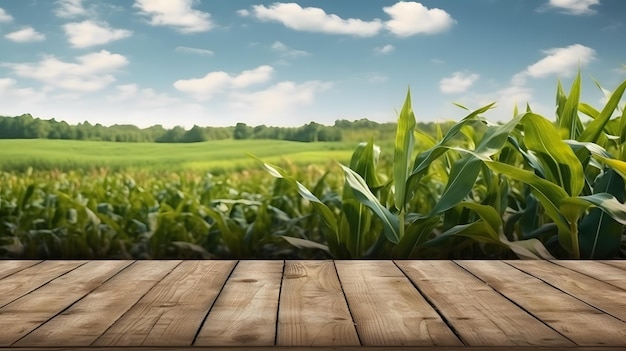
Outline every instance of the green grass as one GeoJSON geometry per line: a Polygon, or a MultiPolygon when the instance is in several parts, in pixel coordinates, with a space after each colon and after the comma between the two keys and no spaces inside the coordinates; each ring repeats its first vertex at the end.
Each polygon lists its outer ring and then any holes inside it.
{"type": "Polygon", "coordinates": [[[341,142],[307,143],[271,140],[225,140],[186,144],[128,143],[121,143],[90,141],[56,140],[34,139],[36,140],[0,140],[0,170],[9,171],[23,171],[31,167],[37,170],[57,169],[61,170],[84,169],[103,167],[116,170],[123,169],[148,169],[159,170],[186,169],[219,172],[255,167],[255,161],[247,155],[252,154],[272,162],[290,161],[296,164],[325,163],[332,161],[347,162],[357,143],[351,142],[341,142]]]}

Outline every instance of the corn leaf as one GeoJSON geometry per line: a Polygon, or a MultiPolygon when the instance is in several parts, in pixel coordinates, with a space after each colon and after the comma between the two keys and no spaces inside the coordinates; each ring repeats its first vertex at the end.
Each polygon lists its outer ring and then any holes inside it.
{"type": "Polygon", "coordinates": [[[347,183],[354,192],[354,194],[359,201],[370,209],[379,217],[383,224],[384,232],[388,240],[396,245],[401,237],[400,230],[400,226],[401,224],[396,216],[391,213],[386,207],[382,206],[378,199],[371,192],[362,177],[351,169],[342,165],[340,165],[344,172],[347,183]]]}
{"type": "Polygon", "coordinates": [[[566,100],[558,121],[559,127],[567,130],[569,139],[577,140],[582,130],[582,123],[578,115],[578,108],[580,93],[580,73],[579,71],[572,84],[569,95],[566,100]]]}
{"type": "Polygon", "coordinates": [[[572,196],[579,195],[584,186],[584,173],[580,162],[570,147],[560,139],[553,137],[559,134],[551,123],[543,117],[529,112],[525,116],[523,121],[525,130],[524,142],[529,149],[535,151],[545,166],[546,178],[554,181],[561,186],[572,196]]]}
{"type": "Polygon", "coordinates": [[[578,140],[585,142],[597,142],[605,126],[610,119],[618,105],[626,89],[626,81],[624,81],[612,94],[607,103],[594,120],[588,124],[578,140]]]}
{"type": "Polygon", "coordinates": [[[454,163],[451,169],[447,185],[437,203],[426,217],[434,216],[455,206],[464,199],[474,186],[476,179],[480,173],[482,162],[472,155],[467,155],[454,163]]]}
{"type": "MultiPolygon", "coordinates": [[[[581,254],[581,258],[594,259],[609,259],[615,257],[619,252],[622,236],[623,225],[613,218],[606,212],[600,208],[592,208],[587,215],[583,218],[579,227],[579,242],[581,254]]],[[[606,193],[612,194],[621,203],[626,202],[626,197],[624,180],[614,170],[609,170],[597,179],[593,187],[595,194],[606,193]]]]}
{"type": "Polygon", "coordinates": [[[409,90],[398,120],[395,144],[393,174],[394,174],[395,196],[395,205],[398,210],[404,212],[406,197],[406,185],[409,172],[409,165],[415,141],[414,133],[416,122],[414,114],[412,109],[411,102],[410,90],[409,90]]]}

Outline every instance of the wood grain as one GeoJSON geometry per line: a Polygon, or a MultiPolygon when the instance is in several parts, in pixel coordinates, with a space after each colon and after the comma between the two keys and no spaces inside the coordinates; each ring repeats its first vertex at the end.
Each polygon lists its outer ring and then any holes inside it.
{"type": "Polygon", "coordinates": [[[626,261],[624,260],[602,260],[604,261],[599,261],[607,265],[610,265],[619,268],[623,270],[626,270],[626,261]]]}
{"type": "Polygon", "coordinates": [[[156,285],[100,337],[92,344],[96,346],[191,346],[196,332],[219,293],[234,266],[237,261],[185,261],[178,266],[165,278],[156,285]]]}
{"type": "Polygon", "coordinates": [[[597,261],[562,260],[553,260],[552,263],[587,275],[617,287],[626,291],[626,271],[614,266],[605,264],[605,263],[597,261]]]}
{"type": "Polygon", "coordinates": [[[437,313],[419,293],[405,275],[390,261],[335,261],[337,270],[362,343],[366,346],[430,346],[439,345],[448,346],[463,345],[448,327],[437,313]]]}
{"type": "Polygon", "coordinates": [[[451,261],[396,261],[396,263],[434,305],[453,327],[457,333],[468,346],[527,346],[531,345],[550,346],[573,346],[573,343],[518,307],[495,291],[490,287],[451,261]]]}
{"type": "Polygon", "coordinates": [[[612,285],[580,273],[558,265],[548,265],[539,261],[508,261],[509,264],[540,279],[561,290],[597,308],[618,318],[624,322],[626,319],[626,291],[612,285]]]}
{"type": "Polygon", "coordinates": [[[325,346],[360,345],[358,336],[336,273],[335,267],[332,261],[286,261],[284,276],[279,306],[277,337],[277,346],[325,346]]]}
{"type": "Polygon", "coordinates": [[[16,300],[0,309],[0,346],[9,346],[86,295],[132,262],[126,261],[91,261],[66,274],[55,279],[38,289],[16,300]]]}
{"type": "Polygon", "coordinates": [[[0,260],[0,279],[1,279],[14,273],[34,265],[43,261],[31,260],[16,261],[14,260],[0,260]]]}
{"type": "Polygon", "coordinates": [[[619,320],[598,310],[528,274],[521,271],[502,261],[471,261],[458,261],[456,262],[477,276],[488,284],[494,289],[557,331],[577,344],[583,346],[626,346],[626,324],[619,320]]]}
{"type": "Polygon", "coordinates": [[[127,311],[149,290],[182,261],[137,261],[66,310],[21,339],[13,346],[87,346],[94,342],[108,328],[127,311]]]}
{"type": "Polygon", "coordinates": [[[283,261],[240,261],[231,276],[209,313],[195,341],[193,346],[255,346],[253,347],[274,345],[276,330],[276,320],[283,268],[283,261]]]}
{"type": "Polygon", "coordinates": [[[87,261],[45,261],[41,263],[24,269],[1,280],[0,281],[0,307],[1,307],[34,290],[54,279],[86,263],[87,261]]]}

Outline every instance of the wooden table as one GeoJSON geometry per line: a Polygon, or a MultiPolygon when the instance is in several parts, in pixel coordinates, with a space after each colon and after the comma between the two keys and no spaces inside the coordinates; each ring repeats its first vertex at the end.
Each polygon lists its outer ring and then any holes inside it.
{"type": "Polygon", "coordinates": [[[292,349],[313,350],[331,346],[338,350],[512,350],[566,349],[571,350],[626,350],[626,261],[232,261],[0,261],[0,351],[12,349],[27,350],[56,348],[70,350],[122,347],[126,350],[147,349],[171,350],[185,348],[196,350],[292,349]]]}

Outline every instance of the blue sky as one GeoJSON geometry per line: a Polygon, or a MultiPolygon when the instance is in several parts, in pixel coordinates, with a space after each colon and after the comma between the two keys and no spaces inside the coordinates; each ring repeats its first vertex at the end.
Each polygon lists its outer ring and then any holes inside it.
{"type": "Polygon", "coordinates": [[[579,65],[583,74],[583,100],[597,107],[606,97],[592,82],[593,77],[610,91],[626,78],[626,22],[626,0],[425,0],[418,2],[371,0],[299,1],[294,3],[239,0],[0,0],[0,115],[18,115],[23,113],[75,123],[87,120],[92,123],[176,126],[224,126],[242,122],[252,125],[296,126],[313,121],[329,125],[338,119],[369,119],[382,122],[395,121],[409,85],[418,121],[458,120],[466,114],[451,103],[456,101],[474,109],[496,100],[499,107],[486,115],[495,121],[510,119],[515,101],[522,106],[528,101],[535,111],[553,119],[556,82],[561,77],[567,89],[579,65]]]}

